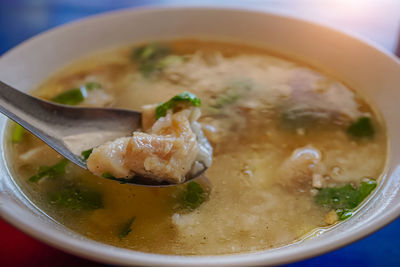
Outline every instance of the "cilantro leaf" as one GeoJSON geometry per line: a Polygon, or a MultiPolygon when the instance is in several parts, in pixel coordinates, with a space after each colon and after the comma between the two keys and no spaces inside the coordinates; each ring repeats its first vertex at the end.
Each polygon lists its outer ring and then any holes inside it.
{"type": "Polygon", "coordinates": [[[368,117],[360,117],[357,121],[351,124],[347,129],[348,134],[349,134],[354,137],[359,138],[368,138],[373,137],[373,136],[375,132],[371,119],[368,117]]]}
{"type": "Polygon", "coordinates": [[[65,173],[65,168],[69,161],[67,159],[63,159],[56,164],[52,166],[41,166],[37,174],[32,176],[28,179],[31,182],[37,182],[43,178],[47,177],[52,178],[54,178],[61,174],[65,173]]]}
{"type": "Polygon", "coordinates": [[[173,97],[168,101],[158,105],[156,108],[156,120],[157,120],[162,117],[166,116],[168,110],[171,109],[175,109],[179,103],[183,103],[198,107],[201,105],[201,100],[195,95],[189,92],[184,92],[182,93],[177,95],[173,97]]]}

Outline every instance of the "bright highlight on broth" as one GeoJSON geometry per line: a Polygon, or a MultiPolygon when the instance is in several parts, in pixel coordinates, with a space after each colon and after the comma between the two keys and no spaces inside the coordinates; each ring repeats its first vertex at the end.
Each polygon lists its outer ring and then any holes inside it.
{"type": "Polygon", "coordinates": [[[35,96],[69,105],[112,107],[138,109],[143,108],[143,130],[113,144],[114,150],[106,145],[81,152],[96,175],[74,166],[36,138],[17,126],[11,127],[10,154],[18,182],[26,195],[51,217],[82,235],[108,244],[146,252],[182,255],[210,255],[251,252],[282,246],[301,240],[315,229],[329,227],[351,217],[360,205],[377,188],[386,159],[386,133],[381,120],[369,103],[353,90],[328,75],[299,63],[275,56],[260,48],[237,44],[190,40],[180,40],[166,43],[153,43],[116,49],[95,54],[79,60],[52,76],[33,92],[35,96]],[[148,188],[121,184],[103,178],[116,177],[120,178],[135,172],[168,172],[176,178],[192,167],[200,153],[202,162],[207,161],[206,152],[212,151],[212,165],[203,176],[189,183],[167,188],[148,188]],[[145,143],[153,137],[159,141],[145,143]],[[113,150],[121,153],[99,153],[113,150]]]}

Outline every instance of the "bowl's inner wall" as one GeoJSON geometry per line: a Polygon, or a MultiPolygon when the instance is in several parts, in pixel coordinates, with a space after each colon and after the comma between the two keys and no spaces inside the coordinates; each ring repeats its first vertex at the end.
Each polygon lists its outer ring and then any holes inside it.
{"type": "MultiPolygon", "coordinates": [[[[0,210],[5,218],[38,238],[79,255],[112,263],[121,264],[125,263],[169,265],[183,264],[200,265],[207,263],[220,264],[278,264],[310,256],[357,239],[395,218],[399,214],[400,186],[400,140],[395,136],[400,136],[400,122],[396,113],[397,101],[400,97],[400,63],[382,52],[362,42],[327,28],[285,17],[248,11],[192,8],[182,9],[167,9],[131,10],[96,17],[69,25],[39,36],[19,46],[0,58],[0,80],[24,91],[31,90],[51,74],[73,60],[97,50],[148,40],[157,40],[184,37],[199,37],[217,40],[227,40],[258,44],[327,70],[343,80],[350,86],[359,90],[376,105],[381,112],[387,124],[390,143],[387,175],[379,190],[358,213],[319,237],[306,242],[255,254],[212,257],[203,257],[195,261],[186,257],[158,256],[124,250],[97,243],[76,235],[34,208],[16,188],[7,169],[3,148],[0,169],[0,210]]],[[[1,132],[4,137],[5,118],[1,115],[0,122],[1,132]]]]}

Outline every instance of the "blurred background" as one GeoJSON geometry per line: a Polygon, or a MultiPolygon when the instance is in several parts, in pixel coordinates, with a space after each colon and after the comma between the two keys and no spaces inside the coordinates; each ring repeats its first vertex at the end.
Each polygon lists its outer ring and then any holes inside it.
{"type": "MultiPolygon", "coordinates": [[[[192,1],[188,0],[0,0],[0,56],[8,50],[25,40],[39,33],[59,25],[99,13],[125,8],[139,8],[156,5],[169,6],[219,6],[252,9],[270,11],[294,16],[321,23],[350,33],[373,42],[389,53],[400,55],[400,0],[249,0],[245,1],[207,0],[192,1]]],[[[289,265],[290,266],[312,266],[316,265],[331,266],[343,265],[348,266],[400,266],[400,218],[396,221],[370,236],[349,246],[315,258],[289,265]]],[[[0,251],[1,266],[67,266],[75,265],[84,266],[101,266],[96,263],[84,260],[64,253],[39,242],[29,237],[0,219],[0,232],[2,247],[0,251]]]]}

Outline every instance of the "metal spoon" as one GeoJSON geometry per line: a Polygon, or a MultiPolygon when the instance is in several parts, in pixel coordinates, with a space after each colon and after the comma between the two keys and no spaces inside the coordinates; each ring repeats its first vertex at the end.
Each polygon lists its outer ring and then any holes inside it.
{"type": "MultiPolygon", "coordinates": [[[[86,163],[81,156],[81,152],[88,149],[123,136],[129,136],[141,126],[141,112],[131,110],[102,108],[96,108],[74,107],[56,104],[36,98],[21,92],[14,88],[0,81],[0,112],[14,121],[39,138],[63,156],[78,166],[87,170],[86,163]]],[[[163,186],[174,185],[167,182],[160,182],[144,177],[136,176],[130,179],[118,178],[108,178],[122,183],[126,183],[149,186],[163,186]]],[[[204,169],[193,175],[187,175],[185,182],[200,176],[207,169],[203,163],[204,169]]]]}

